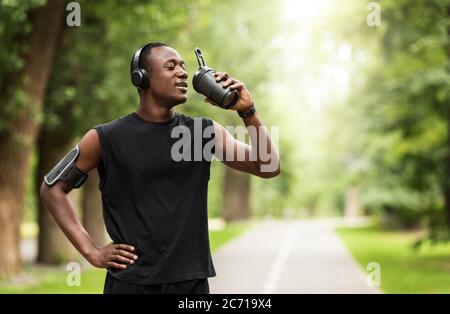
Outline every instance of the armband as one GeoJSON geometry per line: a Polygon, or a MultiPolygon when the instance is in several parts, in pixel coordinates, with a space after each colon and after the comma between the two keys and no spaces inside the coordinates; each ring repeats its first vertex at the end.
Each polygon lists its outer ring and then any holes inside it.
{"type": "Polygon", "coordinates": [[[79,145],[76,145],[63,159],[59,161],[56,165],[44,178],[45,183],[49,186],[54,185],[57,181],[61,180],[67,183],[74,188],[79,188],[84,183],[88,176],[88,175],[83,172],[76,166],[75,162],[78,157],[80,153],[79,145]]]}

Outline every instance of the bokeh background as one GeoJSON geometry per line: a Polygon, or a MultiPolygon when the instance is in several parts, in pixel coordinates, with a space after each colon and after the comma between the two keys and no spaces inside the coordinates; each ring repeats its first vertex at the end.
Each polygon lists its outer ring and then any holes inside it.
{"type": "MultiPolygon", "coordinates": [[[[239,253],[230,249],[262,228],[297,223],[298,239],[285,247],[283,238],[273,247],[263,245],[272,235],[263,233],[250,244],[264,252],[269,266],[279,247],[288,248],[286,254],[320,237],[323,230],[309,227],[326,225],[331,240],[321,242],[323,254],[315,256],[313,251],[284,258],[293,260],[293,269],[312,269],[315,261],[334,259],[331,243],[336,240],[361,274],[369,274],[368,262],[380,264],[381,280],[376,291],[387,293],[450,293],[450,287],[450,108],[450,0],[382,0],[373,2],[360,0],[276,0],[214,1],[210,0],[94,1],[80,0],[81,26],[67,26],[67,0],[0,0],[0,293],[102,293],[105,271],[89,267],[62,234],[39,199],[39,187],[44,175],[91,127],[137,110],[138,94],[129,81],[129,63],[134,50],[148,42],[161,41],[174,47],[185,60],[191,78],[197,67],[193,49],[200,46],[208,65],[242,80],[251,92],[262,120],[269,130],[273,127],[278,129],[282,174],[274,179],[260,179],[228,169],[216,160],[212,163],[209,196],[210,233],[213,252],[222,273],[233,266],[222,263],[227,247],[238,263],[239,253]],[[72,269],[65,268],[72,261],[78,261],[82,267],[81,286],[71,286],[66,280],[72,269]]],[[[85,186],[69,194],[79,210],[80,219],[99,244],[107,243],[103,222],[97,175],[94,170],[85,186]]],[[[280,290],[263,290],[271,292],[352,292],[345,287],[346,278],[312,276],[307,278],[298,273],[285,282],[291,290],[283,290],[283,279],[276,281],[280,290]],[[343,282],[341,286],[328,289],[336,281],[343,282]]],[[[189,100],[175,110],[194,116],[207,116],[224,125],[243,125],[235,113],[210,106],[189,86],[189,100]]],[[[282,278],[282,273],[258,268],[262,278],[268,273],[282,278]]],[[[237,292],[244,285],[236,283],[223,292],[237,292]]],[[[325,267],[339,271],[342,265],[337,261],[325,267]]],[[[222,279],[218,276],[214,284],[219,292],[222,279]]],[[[253,286],[247,292],[258,293],[262,288],[253,286]]],[[[285,232],[285,228],[274,228],[277,234],[285,232]]],[[[242,276],[241,282],[252,281],[242,276]]]]}

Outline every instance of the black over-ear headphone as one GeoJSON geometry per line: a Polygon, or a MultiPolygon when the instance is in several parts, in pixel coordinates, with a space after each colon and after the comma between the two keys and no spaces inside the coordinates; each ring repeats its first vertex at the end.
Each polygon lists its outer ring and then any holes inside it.
{"type": "Polygon", "coordinates": [[[148,46],[152,44],[153,43],[149,43],[136,51],[133,56],[131,63],[131,69],[130,67],[131,77],[131,81],[133,85],[140,89],[144,89],[148,88],[150,83],[150,79],[148,73],[145,68],[140,68],[139,65],[142,51],[148,46]]]}

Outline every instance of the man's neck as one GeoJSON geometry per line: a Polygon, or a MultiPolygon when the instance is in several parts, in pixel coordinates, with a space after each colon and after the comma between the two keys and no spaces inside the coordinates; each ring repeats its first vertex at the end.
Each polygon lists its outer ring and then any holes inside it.
{"type": "Polygon", "coordinates": [[[153,99],[145,98],[141,97],[139,106],[136,112],[140,117],[148,121],[157,122],[164,122],[172,119],[175,114],[173,107],[164,104],[160,104],[153,99]]]}

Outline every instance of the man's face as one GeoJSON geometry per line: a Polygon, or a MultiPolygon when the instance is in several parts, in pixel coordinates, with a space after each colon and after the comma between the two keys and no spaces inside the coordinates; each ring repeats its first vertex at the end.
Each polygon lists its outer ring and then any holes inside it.
{"type": "Polygon", "coordinates": [[[150,61],[150,89],[155,98],[166,100],[169,103],[175,105],[186,102],[188,88],[187,81],[188,75],[185,69],[185,64],[181,57],[176,50],[166,46],[156,47],[151,50],[150,61]]]}

